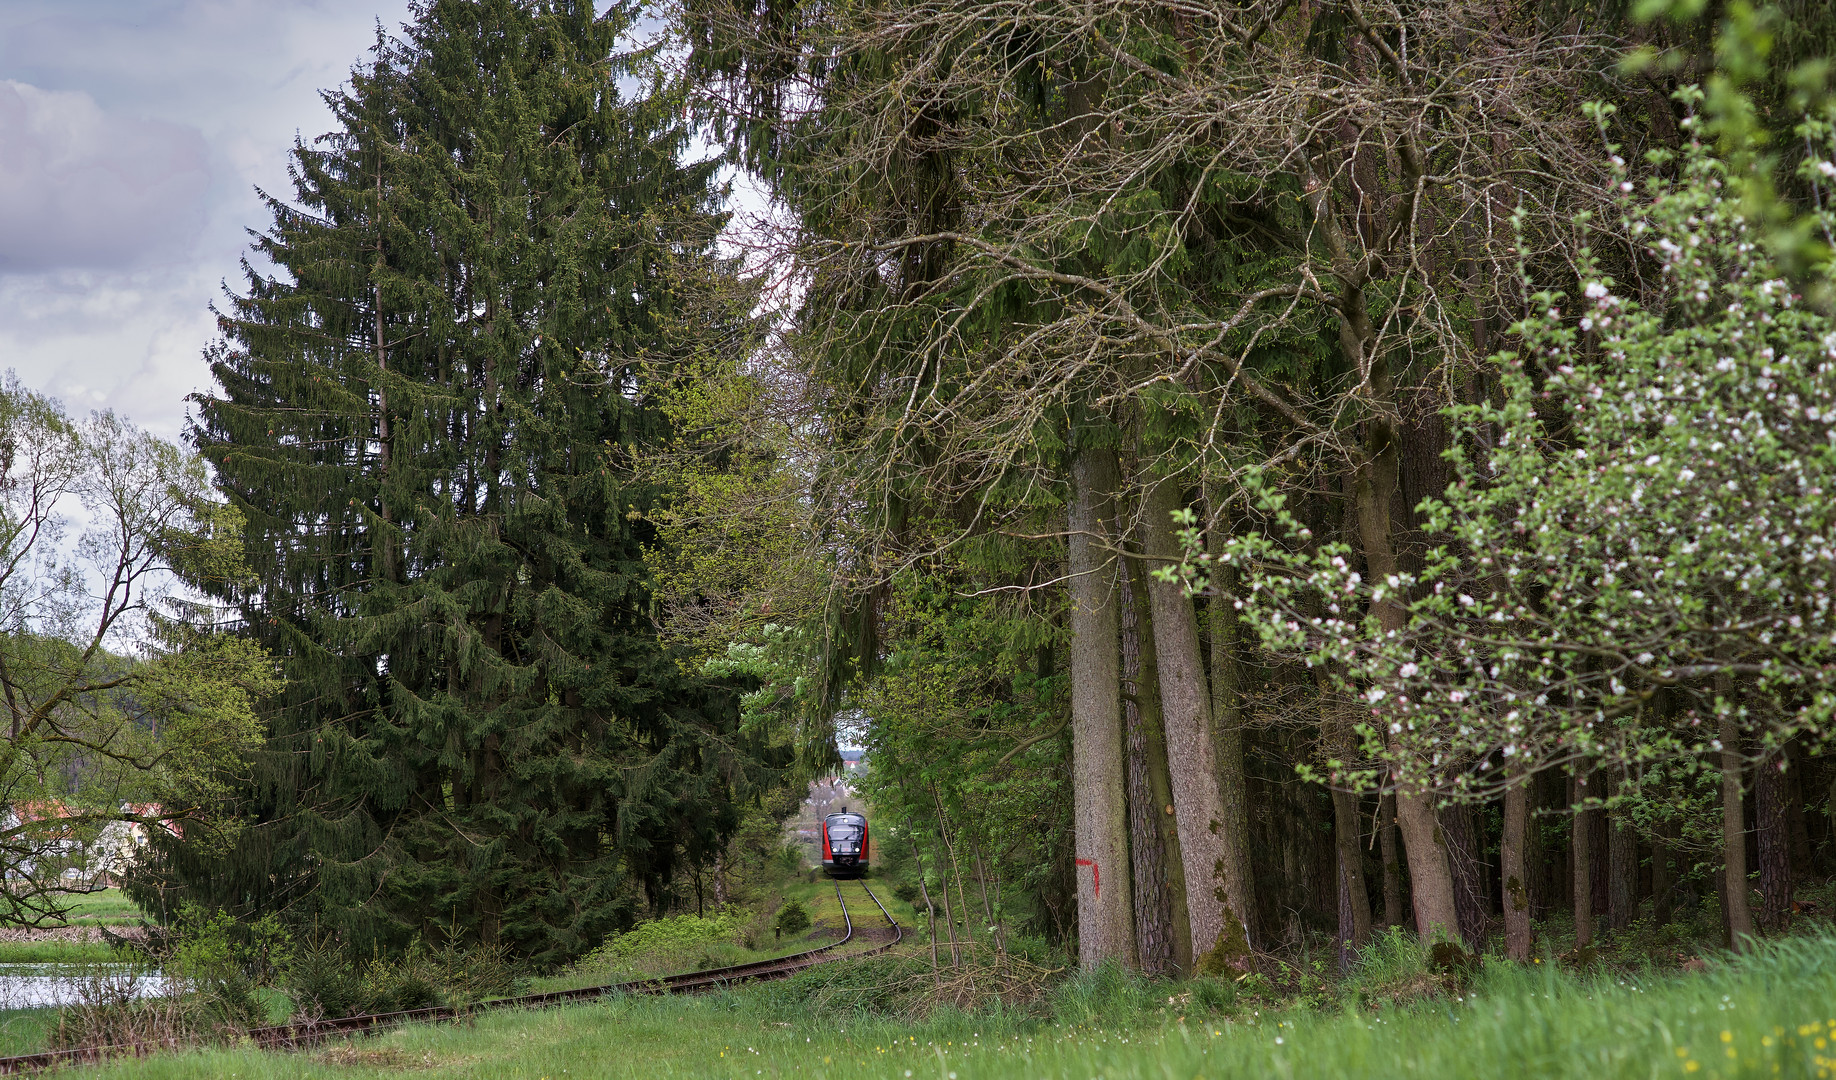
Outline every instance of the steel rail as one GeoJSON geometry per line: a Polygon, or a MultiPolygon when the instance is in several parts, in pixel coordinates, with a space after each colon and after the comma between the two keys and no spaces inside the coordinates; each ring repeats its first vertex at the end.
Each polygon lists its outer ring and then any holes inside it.
{"type": "MultiPolygon", "coordinates": [[[[851,917],[838,880],[835,893],[844,918],[845,936],[824,946],[786,956],[707,970],[573,989],[515,996],[453,1006],[441,1006],[254,1028],[244,1034],[252,1043],[263,1048],[291,1048],[339,1036],[365,1034],[404,1024],[463,1019],[488,1010],[511,1008],[543,1008],[589,1001],[612,993],[651,994],[693,993],[739,983],[780,979],[840,957],[823,955],[849,942],[855,936],[851,917]]],[[[28,1073],[60,1066],[98,1063],[115,1058],[147,1056],[187,1045],[177,1038],[85,1047],[0,1058],[0,1076],[28,1073]]],[[[863,880],[860,885],[892,927],[894,940],[848,957],[857,958],[883,953],[903,941],[903,929],[863,880]]]]}

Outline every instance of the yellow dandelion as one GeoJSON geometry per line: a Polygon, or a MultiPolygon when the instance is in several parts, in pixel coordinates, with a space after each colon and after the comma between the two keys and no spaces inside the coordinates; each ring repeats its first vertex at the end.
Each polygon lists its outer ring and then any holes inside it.
{"type": "Polygon", "coordinates": [[[1722,1042],[1727,1043],[1731,1042],[1733,1038],[1731,1032],[1727,1030],[1723,1030],[1720,1034],[1720,1038],[1722,1042]]]}

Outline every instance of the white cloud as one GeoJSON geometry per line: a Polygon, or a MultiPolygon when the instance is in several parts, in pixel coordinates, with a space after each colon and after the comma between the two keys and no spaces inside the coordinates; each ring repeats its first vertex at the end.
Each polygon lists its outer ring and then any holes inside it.
{"type": "Polygon", "coordinates": [[[168,438],[182,433],[186,393],[211,387],[201,352],[217,333],[208,305],[221,299],[221,281],[240,286],[239,258],[247,251],[246,229],[267,227],[268,213],[253,192],[257,186],[284,198],[292,193],[285,168],[296,133],[310,140],[332,125],[319,91],[341,85],[374,42],[377,21],[392,29],[408,16],[405,0],[0,0],[0,369],[15,368],[27,384],[62,397],[73,411],[109,407],[168,438]]]}
{"type": "Polygon", "coordinates": [[[126,267],[181,254],[204,226],[204,196],[211,180],[206,142],[197,128],[106,113],[87,92],[44,90],[19,81],[0,80],[0,275],[76,267],[126,267]]]}

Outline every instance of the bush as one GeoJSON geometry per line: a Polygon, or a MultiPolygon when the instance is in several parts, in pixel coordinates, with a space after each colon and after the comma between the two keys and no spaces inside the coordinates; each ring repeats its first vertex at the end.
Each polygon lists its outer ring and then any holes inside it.
{"type": "Polygon", "coordinates": [[[293,962],[294,948],[289,934],[272,915],[252,923],[241,923],[225,911],[210,912],[189,902],[181,908],[164,971],[180,994],[192,998],[212,1022],[234,1028],[267,1023],[267,1008],[258,991],[279,981],[293,962]]]}
{"type": "Polygon", "coordinates": [[[625,933],[614,935],[573,967],[575,974],[589,975],[611,982],[702,969],[738,962],[744,958],[734,955],[741,946],[751,948],[750,938],[757,933],[749,913],[738,909],[707,916],[683,915],[644,922],[625,933]]]}
{"type": "Polygon", "coordinates": [[[300,950],[288,972],[285,987],[294,1004],[296,1015],[303,1019],[335,1018],[368,1013],[383,1013],[474,1001],[516,992],[523,976],[502,947],[488,945],[465,950],[453,944],[432,953],[416,945],[405,957],[375,958],[365,963],[355,962],[335,941],[321,939],[300,950]]]}
{"type": "Polygon", "coordinates": [[[786,902],[780,909],[773,924],[776,931],[781,935],[794,937],[807,931],[811,925],[811,919],[807,910],[799,901],[793,899],[786,902]]]}
{"type": "Polygon", "coordinates": [[[149,963],[142,962],[98,967],[90,974],[71,979],[76,1003],[60,1010],[46,1031],[46,1050],[173,1040],[180,1043],[202,1042],[227,1033],[211,1016],[197,995],[184,994],[150,997],[139,996],[147,980],[160,980],[160,971],[149,963]]]}

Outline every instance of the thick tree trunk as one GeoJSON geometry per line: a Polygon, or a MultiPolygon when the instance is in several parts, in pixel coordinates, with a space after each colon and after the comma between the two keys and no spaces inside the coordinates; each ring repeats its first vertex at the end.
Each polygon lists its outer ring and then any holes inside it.
{"type": "Polygon", "coordinates": [[[1454,804],[1441,810],[1440,817],[1449,852],[1449,864],[1455,887],[1455,900],[1461,935],[1470,948],[1477,948],[1485,939],[1490,909],[1485,870],[1481,857],[1483,844],[1472,807],[1465,804],[1454,804]]]}
{"type": "Polygon", "coordinates": [[[1075,844],[1078,890],[1079,961],[1088,970],[1108,960],[1132,967],[1135,963],[1133,913],[1127,845],[1126,781],[1122,731],[1116,565],[1111,549],[1116,535],[1114,506],[1120,476],[1114,450],[1095,448],[1081,450],[1074,457],[1068,545],[1071,640],[1070,648],[1075,844]]]}
{"type": "Polygon", "coordinates": [[[1637,914],[1639,869],[1637,837],[1624,809],[1616,806],[1608,814],[1609,829],[1607,870],[1609,881],[1609,925],[1616,930],[1624,930],[1632,924],[1637,914]]]}
{"type": "MultiPolygon", "coordinates": [[[[1187,905],[1195,963],[1206,970],[1221,964],[1243,969],[1249,963],[1245,910],[1234,910],[1227,886],[1221,833],[1224,827],[1212,733],[1210,698],[1193,603],[1179,584],[1152,579],[1148,585],[1176,819],[1186,878],[1187,905]]],[[[1172,527],[1172,512],[1181,507],[1176,484],[1163,480],[1153,483],[1144,500],[1142,532],[1144,550],[1151,559],[1172,561],[1181,555],[1172,527]]]]}
{"type": "Polygon", "coordinates": [[[1575,948],[1579,950],[1592,944],[1593,937],[1592,834],[1587,812],[1580,808],[1581,804],[1590,794],[1587,775],[1578,773],[1571,779],[1570,802],[1574,808],[1571,821],[1571,855],[1572,893],[1575,933],[1575,948]]]}
{"type": "Polygon", "coordinates": [[[1364,873],[1358,796],[1350,792],[1334,789],[1331,793],[1334,810],[1335,844],[1341,908],[1341,933],[1350,935],[1349,944],[1355,947],[1364,945],[1370,938],[1372,919],[1364,873]]]}
{"type": "Polygon", "coordinates": [[[1383,873],[1383,897],[1385,926],[1402,926],[1405,917],[1403,904],[1401,867],[1397,849],[1396,804],[1394,796],[1386,793],[1379,798],[1379,839],[1383,873]]]}
{"type": "Polygon", "coordinates": [[[1206,495],[1211,515],[1207,549],[1220,560],[1214,564],[1213,595],[1209,601],[1212,700],[1219,795],[1223,816],[1220,835],[1228,907],[1243,921],[1247,936],[1255,936],[1255,894],[1251,859],[1247,785],[1244,762],[1244,681],[1240,654],[1241,624],[1237,611],[1238,577],[1235,569],[1221,560],[1230,533],[1218,491],[1208,488],[1206,495]]]}
{"type": "Polygon", "coordinates": [[[1521,962],[1529,961],[1532,937],[1531,909],[1525,858],[1529,833],[1530,778],[1521,778],[1507,789],[1504,799],[1501,850],[1501,881],[1506,954],[1510,959],[1521,962]]]}
{"type": "Polygon", "coordinates": [[[1179,973],[1190,973],[1193,961],[1183,862],[1178,836],[1160,696],[1157,658],[1153,638],[1146,577],[1141,560],[1130,558],[1125,568],[1132,586],[1132,608],[1138,632],[1136,639],[1139,669],[1134,693],[1139,706],[1149,785],[1151,814],[1163,854],[1164,880],[1163,894],[1168,905],[1172,962],[1179,973]]]}
{"type": "Polygon", "coordinates": [[[1730,710],[1719,717],[1722,808],[1723,871],[1721,884],[1725,925],[1730,949],[1741,953],[1750,948],[1754,930],[1748,891],[1746,843],[1742,785],[1744,762],[1741,752],[1741,733],[1736,719],[1730,710]]]}
{"type": "Polygon", "coordinates": [[[1759,924],[1769,932],[1783,931],[1789,923],[1793,894],[1792,869],[1785,797],[1784,754],[1775,752],[1764,759],[1756,770],[1755,785],[1756,836],[1762,901],[1759,924]]]}
{"type": "Polygon", "coordinates": [[[1429,795],[1398,793],[1396,798],[1398,828],[1402,837],[1410,875],[1412,905],[1418,934],[1424,942],[1438,937],[1459,938],[1459,921],[1447,848],[1429,795]]]}
{"type": "Polygon", "coordinates": [[[1143,972],[1157,977],[1178,974],[1173,949],[1173,932],[1165,847],[1159,820],[1163,815],[1153,789],[1146,719],[1146,689],[1141,674],[1142,607],[1132,587],[1132,572],[1120,576],[1122,632],[1122,672],[1128,760],[1127,787],[1137,958],[1143,972]]]}

